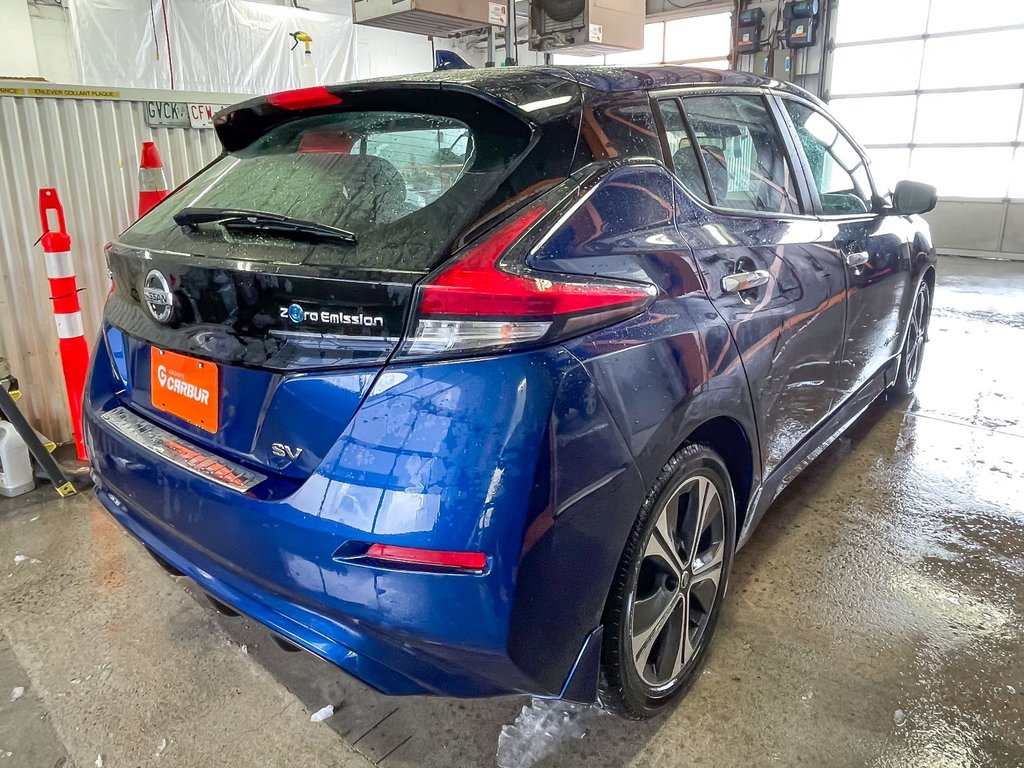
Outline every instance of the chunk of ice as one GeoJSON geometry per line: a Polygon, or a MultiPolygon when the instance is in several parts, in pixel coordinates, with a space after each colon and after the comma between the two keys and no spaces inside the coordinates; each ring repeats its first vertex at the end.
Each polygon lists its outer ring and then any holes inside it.
{"type": "Polygon", "coordinates": [[[570,741],[581,739],[588,733],[588,720],[605,712],[599,708],[565,701],[534,699],[529,706],[524,706],[514,724],[503,726],[498,738],[497,755],[498,768],[530,768],[556,753],[561,746],[570,741]]]}
{"type": "Polygon", "coordinates": [[[334,706],[329,704],[311,715],[310,721],[316,723],[322,722],[331,717],[334,713],[334,706]]]}
{"type": "Polygon", "coordinates": [[[902,726],[906,721],[906,715],[902,709],[897,709],[894,713],[893,718],[893,722],[898,726],[902,726]]]}
{"type": "Polygon", "coordinates": [[[17,700],[23,696],[25,692],[25,688],[21,686],[13,688],[11,695],[11,701],[13,702],[17,700]]]}

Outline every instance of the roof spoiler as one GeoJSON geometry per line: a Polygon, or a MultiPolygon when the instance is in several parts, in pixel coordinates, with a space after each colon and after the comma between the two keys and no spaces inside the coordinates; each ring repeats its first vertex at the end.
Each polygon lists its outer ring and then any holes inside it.
{"type": "Polygon", "coordinates": [[[397,80],[313,87],[281,92],[245,101],[221,111],[214,117],[214,128],[223,147],[228,153],[244,149],[273,128],[297,118],[348,110],[365,111],[401,111],[448,117],[472,124],[475,129],[502,134],[523,131],[531,133],[533,125],[528,115],[508,102],[487,92],[462,83],[444,83],[437,81],[422,81],[397,80]]]}

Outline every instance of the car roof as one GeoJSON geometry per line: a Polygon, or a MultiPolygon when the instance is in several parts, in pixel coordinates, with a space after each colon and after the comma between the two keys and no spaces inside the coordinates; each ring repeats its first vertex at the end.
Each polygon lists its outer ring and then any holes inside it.
{"type": "Polygon", "coordinates": [[[754,87],[785,91],[805,95],[805,91],[791,84],[739,71],[703,68],[679,65],[620,66],[598,65],[570,65],[565,66],[531,65],[525,66],[449,70],[360,81],[364,86],[377,82],[443,82],[464,84],[487,91],[491,85],[498,86],[511,80],[541,82],[552,77],[573,80],[585,86],[607,93],[656,90],[690,86],[754,87]]]}
{"type": "Polygon", "coordinates": [[[579,108],[579,100],[573,95],[587,90],[608,94],[608,99],[615,101],[615,95],[697,88],[755,88],[795,94],[821,104],[817,98],[797,86],[743,72],[676,65],[628,66],[587,65],[569,66],[534,65],[493,68],[448,70],[354,81],[335,85],[321,86],[252,99],[222,110],[215,118],[215,128],[224,148],[230,152],[246,146],[271,127],[293,116],[298,109],[323,107],[316,99],[323,97],[331,100],[326,105],[352,99],[371,97],[389,92],[400,99],[403,91],[446,90],[465,93],[470,90],[536,123],[552,122],[579,108]],[[298,97],[298,104],[280,105],[282,96],[298,97]]]}
{"type": "Polygon", "coordinates": [[[645,90],[691,86],[712,86],[782,88],[782,83],[749,73],[730,70],[711,69],[678,65],[614,66],[582,65],[563,67],[581,84],[606,92],[645,90]]]}
{"type": "MultiPolygon", "coordinates": [[[[583,88],[606,94],[613,100],[616,94],[695,88],[756,88],[797,95],[819,105],[825,106],[816,96],[795,85],[744,72],[677,65],[624,66],[590,65],[552,66],[548,65],[522,66],[448,70],[357,81],[337,87],[345,89],[370,90],[377,84],[399,87],[405,84],[421,87],[435,83],[443,88],[447,84],[476,90],[516,106],[526,102],[543,101],[548,90],[557,91],[557,82],[574,83],[583,88]]],[[[564,108],[548,109],[543,115],[531,114],[532,119],[544,122],[573,107],[566,104],[564,108]]]]}

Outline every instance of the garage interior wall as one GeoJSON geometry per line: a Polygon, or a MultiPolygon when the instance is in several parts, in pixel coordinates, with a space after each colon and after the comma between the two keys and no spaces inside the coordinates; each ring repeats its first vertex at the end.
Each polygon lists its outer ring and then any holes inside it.
{"type": "Polygon", "coordinates": [[[263,93],[300,87],[299,72],[302,54],[289,35],[299,29],[312,35],[317,82],[344,82],[355,78],[352,15],[315,13],[291,7],[239,0],[164,0],[156,5],[146,0],[74,0],[70,6],[70,29],[76,69],[83,83],[139,88],[224,91],[263,93]]]}
{"type": "MultiPolygon", "coordinates": [[[[72,50],[74,45],[70,29],[70,14],[66,6],[83,0],[65,0],[64,5],[58,5],[52,0],[0,0],[0,68],[0,77],[40,77],[53,83],[133,87],[133,83],[123,81],[119,78],[84,77],[76,71],[72,50]]],[[[390,30],[358,26],[354,28],[355,48],[349,59],[350,73],[346,79],[364,78],[427,71],[433,67],[431,43],[425,36],[390,30]],[[371,47],[381,54],[373,57],[367,55],[371,47]]],[[[331,50],[330,22],[351,17],[350,0],[307,0],[300,4],[312,9],[311,17],[328,21],[327,34],[314,39],[314,56],[319,60],[331,50]]],[[[271,13],[294,10],[289,4],[268,2],[249,2],[244,4],[271,13]]],[[[297,74],[299,54],[287,59],[288,70],[280,88],[288,87],[293,69],[297,74]]],[[[291,39],[283,39],[273,49],[278,53],[289,53],[291,39]]],[[[147,5],[143,3],[143,15],[151,31],[141,33],[152,37],[152,28],[147,5]]],[[[269,89],[245,89],[240,84],[229,87],[232,91],[269,89]]],[[[240,55],[231,57],[239,61],[246,60],[240,55]]]]}
{"type": "MultiPolygon", "coordinates": [[[[76,77],[71,54],[71,43],[66,9],[60,5],[33,2],[28,4],[32,33],[31,41],[35,45],[39,76],[51,82],[60,83],[76,83],[76,77]]],[[[6,70],[0,69],[0,77],[6,70]]]]}
{"type": "MultiPolygon", "coordinates": [[[[91,349],[109,285],[103,247],[135,218],[138,198],[138,170],[141,141],[156,141],[170,186],[178,185],[218,155],[221,148],[212,129],[149,128],[144,114],[145,100],[169,96],[166,92],[148,93],[121,92],[118,99],[39,98],[27,96],[0,96],[0,204],[0,336],[0,354],[9,359],[14,374],[21,380],[26,397],[20,403],[31,423],[54,440],[64,441],[72,438],[42,250],[36,242],[41,232],[37,203],[39,187],[57,187],[65,211],[87,337],[91,349]]],[[[176,93],[173,97],[195,102],[234,103],[238,95],[176,93]]],[[[24,82],[0,81],[0,89],[24,87],[24,82]]]]}
{"type": "Polygon", "coordinates": [[[0,76],[37,77],[40,75],[28,5],[22,0],[0,0],[0,72],[0,76]]]}

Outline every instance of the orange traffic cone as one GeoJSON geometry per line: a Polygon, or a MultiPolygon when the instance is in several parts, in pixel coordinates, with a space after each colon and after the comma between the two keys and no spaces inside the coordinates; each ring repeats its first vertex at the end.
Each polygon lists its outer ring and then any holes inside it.
{"type": "Polygon", "coordinates": [[[142,143],[142,149],[139,173],[139,196],[138,215],[140,218],[168,195],[167,183],[159,153],[154,142],[148,141],[142,143]]]}

